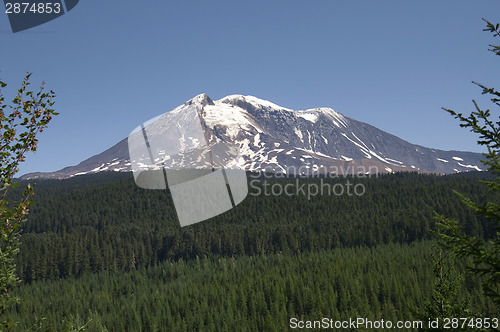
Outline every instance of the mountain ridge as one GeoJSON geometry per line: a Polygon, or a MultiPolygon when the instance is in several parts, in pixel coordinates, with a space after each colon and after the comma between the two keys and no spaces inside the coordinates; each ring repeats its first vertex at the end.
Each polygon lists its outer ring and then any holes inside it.
{"type": "MultiPolygon", "coordinates": [[[[230,95],[214,101],[205,93],[196,96],[175,108],[144,123],[142,128],[147,128],[157,140],[162,140],[167,135],[176,137],[173,133],[198,121],[203,126],[204,138],[208,144],[219,142],[231,144],[239,148],[240,158],[229,163],[223,167],[254,171],[287,172],[291,169],[299,169],[307,173],[336,170],[340,172],[346,169],[359,166],[365,167],[372,166],[382,173],[389,173],[399,171],[414,171],[444,174],[472,170],[484,170],[481,160],[482,154],[457,150],[447,151],[429,148],[411,143],[366,123],[352,119],[328,107],[319,107],[303,110],[292,110],[252,96],[230,95]],[[187,115],[194,110],[199,115],[197,120],[187,115]]],[[[132,170],[127,137],[108,149],[85,160],[74,166],[69,166],[55,172],[26,174],[20,179],[53,178],[60,179],[85,174],[107,171],[127,172],[132,170]]],[[[157,150],[158,154],[153,166],[164,165],[169,155],[157,150]]],[[[195,138],[181,136],[177,138],[185,140],[182,144],[194,144],[195,138]]],[[[177,167],[190,167],[186,164],[177,167]]]]}

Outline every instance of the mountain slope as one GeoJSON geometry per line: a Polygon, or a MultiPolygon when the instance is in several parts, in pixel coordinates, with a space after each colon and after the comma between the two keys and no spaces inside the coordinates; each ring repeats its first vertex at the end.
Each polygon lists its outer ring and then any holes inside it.
{"type": "MultiPolygon", "coordinates": [[[[412,144],[365,123],[349,118],[329,108],[317,108],[299,111],[291,110],[251,96],[233,95],[214,101],[205,94],[201,94],[168,112],[143,124],[151,141],[160,142],[167,139],[176,146],[157,147],[155,158],[155,166],[175,163],[170,157],[172,151],[181,147],[194,146],[204,139],[210,145],[222,142],[239,148],[240,157],[225,162],[224,167],[249,170],[294,173],[327,172],[339,173],[378,172],[382,173],[409,170],[415,170],[423,172],[448,173],[485,169],[481,162],[482,155],[477,153],[456,151],[443,151],[412,144]],[[201,126],[203,131],[203,136],[186,135],[186,128],[201,126]]],[[[110,170],[123,172],[131,170],[128,141],[124,139],[109,149],[78,164],[52,173],[34,173],[23,175],[22,179],[45,178],[66,178],[78,175],[110,170]]],[[[195,167],[192,161],[184,160],[175,167],[195,167]]],[[[140,164],[140,160],[133,161],[140,164]]]]}

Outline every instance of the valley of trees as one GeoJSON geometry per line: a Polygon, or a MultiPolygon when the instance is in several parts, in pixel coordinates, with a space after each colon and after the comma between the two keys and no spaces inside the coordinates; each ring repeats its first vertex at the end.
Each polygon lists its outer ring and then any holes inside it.
{"type": "MultiPolygon", "coordinates": [[[[17,265],[21,278],[26,282],[42,279],[77,277],[86,272],[97,272],[103,270],[123,271],[155,265],[168,259],[191,259],[208,256],[226,257],[275,253],[296,253],[301,251],[395,243],[404,243],[433,238],[430,232],[434,227],[433,211],[468,221],[466,229],[469,234],[480,235],[488,231],[487,223],[481,223],[476,214],[461,203],[459,198],[452,192],[453,188],[474,200],[483,201],[488,195],[487,189],[473,176],[449,176],[421,175],[414,173],[402,173],[373,179],[350,179],[366,185],[366,194],[362,196],[317,196],[308,201],[306,196],[249,196],[238,206],[225,214],[189,227],[180,228],[171,198],[167,191],[144,190],[136,186],[130,174],[99,174],[60,181],[54,180],[42,181],[36,185],[37,196],[28,221],[24,226],[22,246],[17,265]],[[99,179],[106,179],[109,183],[99,184],[99,179]],[[116,181],[111,181],[106,177],[114,177],[116,181]]],[[[342,177],[325,181],[345,181],[342,177]]]]}
{"type": "MultiPolygon", "coordinates": [[[[288,329],[288,320],[293,317],[312,320],[326,317],[341,319],[360,317],[391,320],[416,319],[424,304],[430,300],[435,279],[431,258],[435,238],[430,232],[435,229],[434,211],[466,221],[465,232],[482,237],[492,231],[491,225],[465,206],[451,190],[456,190],[476,201],[483,201],[490,197],[487,188],[477,180],[490,177],[487,172],[441,176],[412,173],[400,173],[372,178],[349,179],[366,185],[365,196],[316,196],[309,200],[304,196],[248,196],[239,206],[219,217],[180,229],[169,192],[137,188],[130,174],[106,173],[82,176],[66,180],[43,180],[36,184],[36,199],[24,228],[17,267],[23,282],[15,291],[22,300],[10,313],[12,319],[19,322],[19,330],[70,331],[83,327],[90,331],[282,331],[288,329]]],[[[459,279],[455,301],[467,303],[471,315],[494,318],[499,309],[485,296],[478,278],[466,271],[464,261],[452,264],[459,279]]],[[[295,179],[276,179],[271,181],[287,182],[295,179]]],[[[346,181],[343,177],[324,181],[346,181]]],[[[307,182],[319,179],[299,179],[307,182]]]]}
{"type": "MultiPolygon", "coordinates": [[[[76,279],[49,280],[39,281],[20,287],[18,294],[23,299],[12,318],[20,322],[19,329],[25,331],[34,326],[42,326],[42,331],[70,331],[81,325],[93,331],[287,331],[291,317],[306,320],[318,320],[324,317],[340,320],[359,317],[375,320],[381,319],[395,321],[413,319],[430,295],[434,279],[429,260],[432,250],[431,241],[421,241],[410,244],[388,244],[371,248],[363,247],[310,251],[289,255],[276,253],[259,256],[166,261],[147,269],[141,268],[126,273],[108,271],[84,275],[76,279]]],[[[464,266],[456,267],[465,276],[458,285],[462,291],[458,300],[467,302],[467,306],[482,317],[495,317],[498,313],[496,306],[481,295],[483,291],[477,281],[464,274],[464,266]]]]}

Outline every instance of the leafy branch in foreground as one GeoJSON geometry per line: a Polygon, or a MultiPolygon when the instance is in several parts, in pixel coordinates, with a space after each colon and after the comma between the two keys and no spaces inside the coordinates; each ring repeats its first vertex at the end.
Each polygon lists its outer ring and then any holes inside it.
{"type": "MultiPolygon", "coordinates": [[[[496,202],[491,201],[483,203],[477,203],[458,193],[464,203],[492,223],[492,231],[484,238],[465,234],[459,222],[440,215],[436,217],[440,230],[437,234],[445,247],[451,250],[459,257],[470,257],[474,265],[469,268],[473,273],[484,277],[483,287],[486,295],[490,296],[500,306],[500,205],[498,201],[500,189],[500,121],[492,119],[491,113],[489,109],[484,110],[480,108],[475,100],[473,100],[474,108],[470,115],[465,116],[450,109],[442,108],[461,122],[460,127],[469,128],[471,132],[479,134],[478,144],[486,147],[488,152],[483,155],[487,158],[483,162],[497,178],[491,181],[483,181],[494,195],[496,202]]],[[[500,106],[500,92],[493,88],[487,87],[474,81],[472,82],[482,88],[482,95],[490,95],[493,105],[500,106]]],[[[487,25],[484,31],[492,32],[494,37],[500,36],[499,24],[495,25],[484,19],[487,25]]],[[[491,49],[496,55],[500,55],[500,46],[490,45],[491,49]]]]}
{"type": "Polygon", "coordinates": [[[10,289],[20,281],[16,274],[15,257],[19,250],[20,227],[25,220],[29,210],[28,206],[32,203],[31,197],[34,193],[32,185],[28,185],[16,202],[10,202],[5,198],[10,189],[19,185],[12,181],[19,169],[19,165],[25,160],[26,153],[30,151],[36,151],[38,142],[37,135],[45,129],[53,116],[58,114],[51,108],[54,104],[53,100],[55,96],[54,91],[44,92],[44,82],[38,92],[27,90],[31,74],[28,72],[10,105],[6,105],[2,90],[8,85],[0,80],[0,325],[1,329],[10,329],[15,325],[2,318],[10,306],[19,300],[10,294],[10,289]]]}

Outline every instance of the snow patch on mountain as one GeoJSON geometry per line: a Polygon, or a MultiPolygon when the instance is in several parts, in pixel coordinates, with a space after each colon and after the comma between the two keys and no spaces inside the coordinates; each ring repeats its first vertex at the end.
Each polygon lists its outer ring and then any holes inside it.
{"type": "Polygon", "coordinates": [[[401,161],[395,160],[390,158],[384,158],[388,161],[402,165],[405,164],[401,161]]]}
{"type": "Polygon", "coordinates": [[[466,168],[472,168],[478,171],[482,171],[478,166],[472,165],[466,165],[462,164],[459,162],[458,161],[458,165],[466,168]]]}
{"type": "Polygon", "coordinates": [[[302,111],[298,111],[297,114],[297,116],[302,118],[310,122],[315,123],[318,119],[318,114],[310,113],[312,112],[302,111]]]}
{"type": "Polygon", "coordinates": [[[302,133],[298,128],[294,128],[294,132],[299,138],[302,142],[304,142],[303,138],[303,134],[302,133]]]}
{"type": "Polygon", "coordinates": [[[231,104],[236,102],[241,101],[249,103],[258,108],[262,107],[270,109],[282,110],[287,111],[293,112],[293,110],[282,107],[275,104],[269,101],[261,99],[258,98],[253,96],[247,95],[246,96],[242,95],[234,94],[236,95],[230,95],[223,98],[219,100],[219,102],[224,103],[231,103],[231,104]]]}
{"type": "Polygon", "coordinates": [[[250,130],[254,127],[260,133],[264,131],[257,126],[248,117],[248,115],[242,108],[228,104],[221,103],[217,103],[217,105],[208,105],[204,107],[205,114],[204,115],[204,119],[207,125],[211,127],[220,126],[225,127],[229,135],[234,138],[242,130],[250,130]]]}

